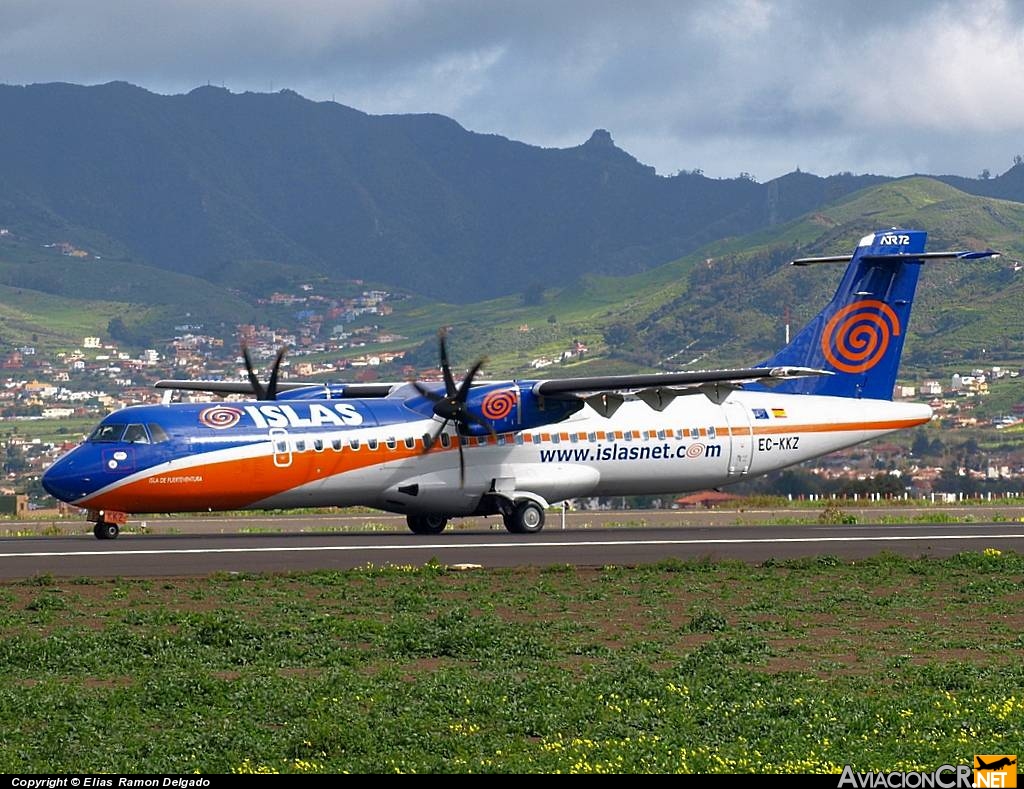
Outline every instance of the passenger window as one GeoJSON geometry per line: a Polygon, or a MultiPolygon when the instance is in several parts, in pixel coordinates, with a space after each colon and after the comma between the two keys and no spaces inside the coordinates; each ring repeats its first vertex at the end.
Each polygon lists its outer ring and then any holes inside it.
{"type": "Polygon", "coordinates": [[[360,441],[357,437],[349,440],[350,448],[353,450],[360,450],[360,441]]]}
{"type": "Polygon", "coordinates": [[[397,441],[395,437],[388,437],[385,441],[386,447],[387,445],[388,450],[393,451],[397,448],[397,441]]]}
{"type": "Polygon", "coordinates": [[[307,450],[307,444],[305,439],[298,439],[295,443],[295,451],[301,453],[307,450]]]}
{"type": "Polygon", "coordinates": [[[405,447],[410,450],[415,448],[415,441],[416,441],[414,437],[406,437],[404,440],[405,447]]]}
{"type": "Polygon", "coordinates": [[[333,438],[331,442],[332,450],[341,452],[343,445],[343,441],[339,438],[333,438]]]}
{"type": "Polygon", "coordinates": [[[367,446],[370,451],[375,451],[378,446],[378,439],[367,439],[367,446]]]}
{"type": "Polygon", "coordinates": [[[313,447],[316,452],[322,452],[324,448],[324,444],[323,439],[317,438],[313,440],[313,447]]]}

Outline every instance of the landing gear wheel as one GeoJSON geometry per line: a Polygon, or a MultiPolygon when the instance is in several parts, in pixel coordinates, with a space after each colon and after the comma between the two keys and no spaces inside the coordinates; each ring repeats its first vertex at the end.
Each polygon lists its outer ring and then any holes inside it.
{"type": "Polygon", "coordinates": [[[449,519],[443,515],[429,514],[427,515],[407,515],[407,521],[408,527],[414,534],[425,535],[434,535],[439,534],[445,530],[449,519]]]}
{"type": "Polygon", "coordinates": [[[101,540],[118,538],[119,533],[119,529],[118,524],[101,521],[95,524],[93,531],[96,538],[101,540]]]}
{"type": "Polygon", "coordinates": [[[543,508],[535,502],[527,499],[516,504],[513,510],[503,517],[508,532],[520,534],[540,532],[543,528],[545,517],[543,508]]]}

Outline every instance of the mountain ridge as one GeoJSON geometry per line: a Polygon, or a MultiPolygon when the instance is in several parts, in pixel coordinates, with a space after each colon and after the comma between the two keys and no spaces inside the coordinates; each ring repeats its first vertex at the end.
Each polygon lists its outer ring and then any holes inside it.
{"type": "Polygon", "coordinates": [[[238,261],[266,259],[348,277],[400,282],[433,297],[465,302],[497,295],[536,280],[560,286],[585,273],[633,273],[670,261],[719,236],[739,234],[799,215],[814,206],[878,181],[880,176],[787,176],[762,186],[747,178],[709,179],[693,172],[664,177],[616,146],[607,130],[598,130],[578,147],[543,149],[496,135],[471,132],[441,115],[371,115],[332,102],[312,102],[291,91],[235,94],[209,85],[175,96],[162,96],[122,82],[90,87],[58,83],[23,87],[0,86],[0,145],[7,154],[0,166],[0,221],[16,225],[26,212],[49,216],[70,229],[89,227],[136,260],[217,281],[219,271],[238,261]]]}

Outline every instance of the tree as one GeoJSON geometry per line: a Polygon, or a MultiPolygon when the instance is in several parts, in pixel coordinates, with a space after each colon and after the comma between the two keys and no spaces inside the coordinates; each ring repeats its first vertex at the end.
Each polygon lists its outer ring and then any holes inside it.
{"type": "Polygon", "coordinates": [[[851,497],[855,494],[862,496],[877,494],[884,496],[901,496],[904,492],[904,484],[901,479],[887,474],[880,474],[865,480],[852,480],[843,484],[840,489],[840,494],[846,497],[851,497]]]}
{"type": "Polygon", "coordinates": [[[637,338],[635,327],[621,322],[609,325],[603,333],[605,343],[612,349],[629,349],[635,346],[637,338]]]}
{"type": "Polygon", "coordinates": [[[809,472],[799,469],[787,469],[779,474],[777,478],[767,487],[767,492],[777,495],[785,496],[804,497],[823,493],[824,487],[820,478],[809,472]]]}
{"type": "Polygon", "coordinates": [[[8,444],[3,447],[3,457],[2,468],[5,473],[24,473],[28,468],[28,464],[23,449],[19,446],[8,444]]]}
{"type": "Polygon", "coordinates": [[[538,282],[532,282],[525,287],[521,293],[522,302],[524,306],[536,306],[541,305],[544,301],[544,288],[542,284],[538,282]]]}
{"type": "Polygon", "coordinates": [[[108,323],[107,331],[110,337],[116,340],[126,342],[129,334],[127,327],[123,320],[119,317],[113,317],[108,323]]]}

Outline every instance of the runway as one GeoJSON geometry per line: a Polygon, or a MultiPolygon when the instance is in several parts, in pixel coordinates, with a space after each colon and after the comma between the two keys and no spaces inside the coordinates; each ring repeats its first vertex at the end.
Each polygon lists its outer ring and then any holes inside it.
{"type": "Polygon", "coordinates": [[[0,540],[0,580],[22,579],[44,574],[63,577],[144,577],[201,576],[216,573],[247,573],[347,569],[369,565],[422,565],[434,560],[446,565],[476,565],[486,568],[563,565],[592,566],[647,564],[667,559],[732,559],[752,563],[828,554],[850,560],[888,552],[909,556],[943,556],[989,548],[1024,552],[1024,525],[1008,523],[983,524],[812,526],[687,526],[616,528],[549,528],[537,535],[514,535],[495,530],[453,531],[427,538],[398,530],[380,533],[173,534],[125,535],[114,541],[99,541],[90,536],[26,537],[0,540]]]}

